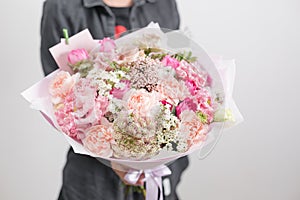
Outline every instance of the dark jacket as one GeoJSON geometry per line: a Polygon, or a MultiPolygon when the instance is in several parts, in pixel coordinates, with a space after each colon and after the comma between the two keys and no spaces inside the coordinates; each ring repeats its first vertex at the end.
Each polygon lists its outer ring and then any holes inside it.
{"type": "MultiPolygon", "coordinates": [[[[61,30],[66,27],[71,35],[76,34],[87,27],[95,39],[100,39],[104,37],[109,37],[114,35],[115,18],[109,7],[104,4],[102,0],[47,0],[44,4],[43,15],[41,25],[41,58],[43,67],[45,74],[49,74],[57,68],[57,66],[48,50],[50,47],[58,43],[63,36],[61,30]]],[[[130,20],[130,25],[132,29],[140,28],[148,25],[151,21],[159,23],[162,28],[175,29],[179,29],[179,15],[177,9],[175,0],[135,0],[135,2],[131,9],[130,20]]]]}
{"type": "MultiPolygon", "coordinates": [[[[62,29],[64,28],[68,29],[70,36],[79,32],[84,29],[88,28],[94,38],[97,39],[114,35],[115,17],[109,7],[104,4],[102,0],[47,0],[44,4],[41,25],[41,59],[44,72],[46,75],[57,69],[57,65],[47,49],[60,42],[60,38],[63,38],[62,29]]],[[[59,199],[63,200],[104,200],[143,199],[141,195],[130,191],[125,199],[124,186],[118,176],[111,169],[94,158],[84,155],[75,154],[72,149],[70,149],[64,169],[63,174],[63,183],[61,193],[59,199]]],[[[159,23],[161,27],[171,29],[179,29],[179,15],[177,9],[175,0],[134,0],[134,4],[131,9],[130,20],[130,25],[132,29],[144,27],[152,21],[159,23]]],[[[188,158],[184,157],[176,161],[169,166],[172,172],[170,176],[165,178],[169,179],[171,184],[171,194],[165,197],[166,200],[177,200],[176,188],[180,180],[181,174],[188,165],[188,158]]]]}

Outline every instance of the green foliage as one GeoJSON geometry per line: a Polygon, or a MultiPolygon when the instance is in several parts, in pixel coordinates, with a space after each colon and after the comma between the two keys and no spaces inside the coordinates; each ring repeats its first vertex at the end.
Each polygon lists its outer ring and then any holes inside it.
{"type": "Polygon", "coordinates": [[[125,196],[127,197],[130,192],[132,191],[134,193],[138,193],[143,194],[144,197],[146,197],[146,190],[144,186],[138,186],[128,185],[124,183],[123,184],[125,188],[125,196]]]}
{"type": "Polygon", "coordinates": [[[81,76],[81,77],[85,78],[88,75],[89,71],[93,69],[93,64],[90,62],[81,62],[73,66],[70,65],[70,66],[73,70],[75,73],[79,72],[81,76]]]}
{"type": "Polygon", "coordinates": [[[176,53],[173,57],[180,61],[184,60],[190,63],[193,62],[195,62],[197,59],[197,57],[193,57],[192,54],[192,52],[190,51],[186,52],[185,50],[183,53],[176,53]]]}

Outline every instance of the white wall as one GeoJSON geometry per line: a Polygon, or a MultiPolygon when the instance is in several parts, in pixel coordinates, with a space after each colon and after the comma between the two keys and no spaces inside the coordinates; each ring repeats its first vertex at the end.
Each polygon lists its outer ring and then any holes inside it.
{"type": "MultiPolygon", "coordinates": [[[[220,1],[214,0],[206,1],[178,0],[182,19],[192,32],[194,39],[205,47],[210,53],[223,55],[227,58],[236,58],[237,73],[234,97],[245,118],[245,122],[237,127],[225,133],[223,137],[212,154],[204,160],[198,160],[196,155],[191,156],[191,165],[184,175],[179,191],[181,198],[187,200],[293,200],[300,200],[300,129],[298,123],[300,77],[299,61],[300,55],[300,0],[254,0],[240,1],[236,0],[220,1]]],[[[63,167],[68,146],[62,137],[54,131],[41,117],[37,112],[29,109],[27,102],[20,97],[19,93],[43,77],[39,60],[39,29],[42,1],[2,1],[0,12],[1,32],[0,30],[1,66],[0,88],[2,92],[0,100],[2,108],[0,118],[1,127],[0,158],[0,200],[50,200],[56,198],[61,182],[61,171],[63,167]]]]}

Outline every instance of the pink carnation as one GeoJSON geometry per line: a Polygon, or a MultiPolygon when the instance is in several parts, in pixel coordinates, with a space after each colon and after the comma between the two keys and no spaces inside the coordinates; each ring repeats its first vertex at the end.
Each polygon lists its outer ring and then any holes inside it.
{"type": "Polygon", "coordinates": [[[89,57],[88,52],[84,49],[75,49],[77,50],[72,50],[68,55],[68,61],[71,65],[75,65],[83,61],[88,59],[89,57]]]}
{"type": "Polygon", "coordinates": [[[192,99],[188,98],[186,98],[177,106],[176,107],[176,113],[177,117],[181,118],[180,117],[180,115],[183,111],[187,110],[190,110],[195,112],[197,109],[197,104],[195,104],[195,103],[192,99]]]}
{"type": "Polygon", "coordinates": [[[73,92],[70,92],[66,97],[64,100],[63,104],[61,104],[57,107],[55,107],[55,109],[54,113],[58,124],[63,132],[72,138],[80,142],[83,137],[84,137],[83,133],[78,131],[77,126],[75,122],[75,118],[73,114],[74,110],[74,103],[75,99],[74,94],[73,92]]]}
{"type": "Polygon", "coordinates": [[[99,94],[95,100],[95,106],[94,108],[95,114],[98,120],[102,119],[102,118],[105,114],[108,106],[109,104],[109,102],[108,97],[102,96],[100,95],[99,94]]]}
{"type": "Polygon", "coordinates": [[[75,81],[71,75],[67,72],[63,71],[59,71],[61,72],[58,72],[54,79],[51,81],[49,89],[49,92],[51,96],[51,100],[54,105],[55,103],[55,105],[63,102],[66,97],[71,91],[75,83],[75,81]]]}
{"type": "Polygon", "coordinates": [[[93,153],[99,156],[106,157],[110,157],[113,155],[113,151],[111,148],[111,144],[113,144],[114,140],[112,136],[111,130],[109,127],[101,125],[96,125],[87,130],[87,132],[86,136],[82,141],[85,148],[86,148],[93,153]]]}
{"type": "Polygon", "coordinates": [[[170,103],[174,105],[177,105],[179,102],[180,101],[184,100],[186,97],[190,95],[188,90],[184,82],[183,81],[179,81],[173,77],[171,76],[167,78],[162,80],[159,80],[155,89],[161,94],[163,98],[162,100],[166,100],[170,103]]]}
{"type": "Polygon", "coordinates": [[[206,82],[207,78],[207,73],[201,72],[194,66],[191,64],[183,60],[182,62],[181,60],[179,67],[176,68],[176,73],[179,78],[185,81],[193,81],[193,85],[194,83],[197,89],[198,89],[204,86],[206,82]]]}
{"type": "Polygon", "coordinates": [[[164,66],[169,66],[173,68],[173,69],[177,69],[175,68],[179,67],[180,63],[177,59],[172,57],[168,55],[167,55],[161,60],[163,61],[161,61],[164,66]]]}
{"type": "Polygon", "coordinates": [[[77,125],[83,128],[87,128],[92,125],[98,124],[105,113],[108,105],[108,98],[97,94],[97,89],[91,83],[89,79],[87,79],[81,78],[76,84],[74,88],[74,91],[76,99],[75,104],[76,110],[74,113],[74,117],[75,115],[77,125]]]}
{"type": "Polygon", "coordinates": [[[114,41],[115,40],[113,40],[109,38],[105,38],[99,41],[100,45],[100,52],[109,52],[113,51],[116,47],[116,45],[114,41]]]}
{"type": "Polygon", "coordinates": [[[185,83],[191,94],[191,95],[195,95],[197,88],[197,86],[194,80],[186,80],[185,83]]]}
{"type": "Polygon", "coordinates": [[[198,109],[196,109],[206,115],[209,124],[213,120],[214,110],[212,99],[210,95],[209,91],[204,88],[200,89],[202,90],[197,90],[194,96],[192,97],[197,104],[198,104],[198,109]]]}

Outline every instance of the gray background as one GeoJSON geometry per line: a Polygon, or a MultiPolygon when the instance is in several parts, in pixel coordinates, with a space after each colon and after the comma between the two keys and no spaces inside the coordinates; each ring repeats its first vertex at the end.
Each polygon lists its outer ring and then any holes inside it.
{"type": "MultiPolygon", "coordinates": [[[[204,46],[209,53],[223,55],[227,58],[236,58],[237,70],[234,97],[245,118],[245,122],[225,133],[213,153],[204,160],[199,160],[196,154],[191,156],[191,165],[184,174],[179,189],[180,198],[187,200],[300,200],[300,140],[299,121],[300,51],[300,0],[232,0],[224,1],[212,0],[208,1],[178,0],[179,7],[184,24],[189,27],[195,40],[204,46]]],[[[39,26],[42,8],[42,0],[22,1],[1,1],[0,15],[1,29],[0,34],[1,62],[1,76],[0,80],[1,94],[1,112],[0,119],[1,127],[0,154],[0,200],[48,200],[55,199],[60,188],[62,171],[68,146],[63,137],[52,129],[36,111],[29,109],[27,102],[20,97],[20,92],[42,78],[42,73],[39,58],[39,26]]]]}

